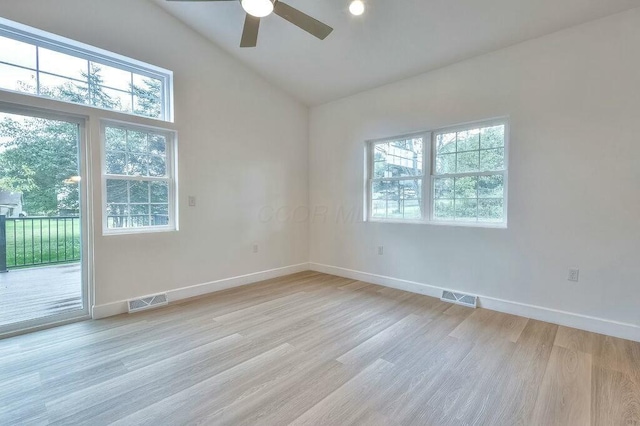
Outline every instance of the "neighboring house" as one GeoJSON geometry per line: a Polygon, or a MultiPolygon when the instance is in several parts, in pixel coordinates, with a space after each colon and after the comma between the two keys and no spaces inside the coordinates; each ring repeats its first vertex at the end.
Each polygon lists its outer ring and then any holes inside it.
{"type": "Polygon", "coordinates": [[[0,215],[4,215],[11,218],[26,217],[26,212],[23,211],[22,197],[22,193],[17,193],[6,191],[0,190],[0,215]]]}

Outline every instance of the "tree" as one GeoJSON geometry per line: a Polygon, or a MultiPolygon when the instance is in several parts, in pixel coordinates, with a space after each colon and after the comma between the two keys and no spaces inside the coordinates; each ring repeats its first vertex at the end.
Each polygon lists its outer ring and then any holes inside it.
{"type": "Polygon", "coordinates": [[[78,184],[68,183],[70,178],[78,174],[78,126],[72,123],[36,118],[17,119],[9,116],[0,121],[0,152],[0,189],[23,193],[24,209],[30,214],[56,214],[61,207],[72,210],[79,210],[79,199],[78,184]]]}
{"type": "Polygon", "coordinates": [[[137,103],[134,107],[134,113],[150,117],[157,118],[162,117],[162,81],[150,78],[143,78],[143,86],[132,84],[131,89],[136,100],[137,98],[137,103]]]}

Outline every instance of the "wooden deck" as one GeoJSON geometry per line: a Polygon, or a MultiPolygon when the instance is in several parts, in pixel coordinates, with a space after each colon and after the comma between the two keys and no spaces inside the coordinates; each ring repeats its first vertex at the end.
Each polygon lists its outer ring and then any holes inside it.
{"type": "Polygon", "coordinates": [[[82,309],[81,270],[80,263],[73,264],[14,270],[7,273],[0,273],[0,326],[49,316],[72,310],[82,309]]]}

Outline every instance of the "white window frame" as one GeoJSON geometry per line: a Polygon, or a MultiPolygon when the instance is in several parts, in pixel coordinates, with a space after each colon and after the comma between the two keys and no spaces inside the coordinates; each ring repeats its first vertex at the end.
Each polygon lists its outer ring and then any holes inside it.
{"type": "Polygon", "coordinates": [[[178,231],[178,212],[177,203],[178,195],[177,172],[177,132],[163,128],[148,126],[113,120],[101,120],[100,140],[101,154],[102,198],[102,227],[104,236],[178,231]],[[167,225],[138,227],[132,228],[109,228],[107,210],[107,180],[141,181],[150,182],[168,182],[168,210],[169,219],[167,225]],[[164,136],[167,142],[166,161],[167,177],[117,175],[106,173],[106,127],[113,127],[133,131],[158,134],[164,136]]]}
{"type": "MultiPolygon", "coordinates": [[[[155,120],[170,122],[174,122],[173,99],[173,72],[156,66],[86,44],[50,33],[9,20],[0,17],[0,36],[8,38],[82,59],[98,63],[162,81],[162,116],[158,118],[144,116],[130,112],[107,109],[85,104],[78,104],[86,107],[93,108],[155,120]]],[[[0,89],[29,96],[47,99],[51,98],[39,94],[39,64],[35,64],[37,69],[1,62],[0,63],[35,72],[38,80],[38,94],[34,94],[6,89],[0,89]]],[[[54,99],[58,101],[75,104],[66,100],[54,99]]]]}
{"type": "Polygon", "coordinates": [[[366,156],[365,181],[365,201],[366,221],[371,222],[412,224],[422,224],[452,226],[488,228],[507,228],[508,222],[508,182],[509,160],[509,139],[510,132],[509,121],[507,117],[472,122],[441,128],[435,130],[413,133],[386,138],[365,141],[366,156]],[[402,180],[411,179],[410,177],[394,178],[373,178],[374,164],[374,148],[376,144],[419,137],[423,138],[423,175],[414,177],[415,180],[422,180],[422,217],[418,219],[391,219],[372,217],[373,205],[372,194],[374,181],[402,180]],[[497,175],[501,173],[504,177],[503,222],[457,221],[438,220],[434,216],[434,183],[436,178],[497,175]],[[505,125],[505,138],[504,142],[505,158],[505,169],[501,171],[460,173],[441,175],[435,174],[436,150],[435,138],[440,134],[456,132],[477,128],[497,126],[498,125],[505,125]]]}

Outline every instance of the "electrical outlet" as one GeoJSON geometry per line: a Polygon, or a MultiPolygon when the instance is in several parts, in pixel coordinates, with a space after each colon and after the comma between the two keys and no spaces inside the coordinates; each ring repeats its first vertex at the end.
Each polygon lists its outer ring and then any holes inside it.
{"type": "Polygon", "coordinates": [[[570,270],[569,268],[568,279],[569,281],[578,282],[579,280],[579,269],[575,268],[571,268],[570,270]]]}
{"type": "Polygon", "coordinates": [[[259,251],[259,245],[257,244],[253,244],[253,253],[258,253],[259,251]]]}
{"type": "Polygon", "coordinates": [[[195,207],[196,205],[196,197],[194,196],[189,196],[188,199],[188,205],[191,207],[195,207]]]}
{"type": "Polygon", "coordinates": [[[383,255],[384,253],[384,247],[382,246],[378,246],[378,255],[383,255]]]}

